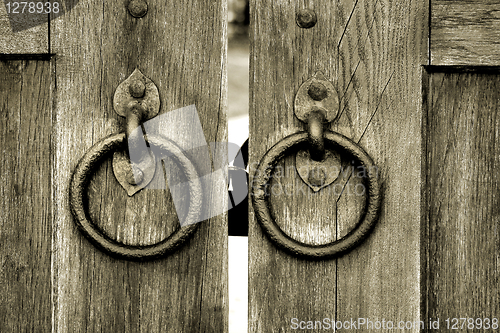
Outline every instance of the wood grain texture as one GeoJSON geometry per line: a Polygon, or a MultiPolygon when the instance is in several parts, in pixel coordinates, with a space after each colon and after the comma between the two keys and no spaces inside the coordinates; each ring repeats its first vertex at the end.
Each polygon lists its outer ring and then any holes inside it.
{"type": "MultiPolygon", "coordinates": [[[[0,54],[6,54],[10,55],[15,54],[45,54],[49,53],[48,43],[49,37],[49,32],[47,20],[43,23],[30,28],[14,32],[11,26],[11,23],[4,2],[0,6],[0,54]]],[[[16,19],[21,26],[27,24],[22,20],[27,20],[31,17],[21,14],[20,15],[12,14],[11,18],[16,19]]]]}
{"type": "Polygon", "coordinates": [[[53,128],[50,87],[51,77],[51,61],[9,61],[0,63],[0,101],[0,112],[2,116],[0,123],[0,146],[2,150],[0,193],[1,202],[0,225],[0,332],[34,332],[42,329],[50,332],[52,317],[51,279],[52,217],[52,142],[53,128]]]}
{"type": "Polygon", "coordinates": [[[497,193],[500,183],[498,168],[500,161],[499,133],[500,123],[498,92],[500,88],[500,77],[496,74],[446,74],[434,73],[430,77],[427,117],[427,150],[426,173],[428,188],[426,210],[428,215],[427,242],[424,249],[427,253],[426,282],[426,302],[427,318],[441,318],[440,327],[445,327],[444,318],[497,318],[500,311],[498,300],[500,296],[499,283],[500,258],[499,253],[500,238],[498,228],[500,221],[499,201],[497,193]]]}
{"type": "Polygon", "coordinates": [[[431,0],[431,26],[430,45],[431,65],[500,65],[500,2],[488,0],[473,0],[469,1],[451,0],[431,0]]]}
{"type": "MultiPolygon", "coordinates": [[[[422,145],[421,137],[422,97],[422,66],[427,60],[427,18],[428,8],[426,2],[387,1],[352,2],[353,6],[347,6],[344,17],[347,27],[339,46],[340,80],[344,96],[342,100],[347,123],[351,125],[352,138],[370,154],[378,168],[378,175],[381,186],[382,204],[379,221],[372,234],[364,243],[349,254],[338,259],[338,291],[337,318],[341,320],[348,318],[375,318],[395,321],[420,321],[420,283],[419,279],[421,208],[421,167],[422,145]]],[[[368,326],[360,327],[362,331],[373,331],[368,326]]],[[[408,331],[418,332],[419,327],[408,331]]]]}
{"type": "MultiPolygon", "coordinates": [[[[299,28],[295,22],[295,10],[309,7],[294,1],[250,1],[250,8],[250,53],[250,109],[249,162],[251,178],[263,154],[284,137],[302,130],[304,125],[293,115],[293,105],[296,92],[301,84],[308,79],[317,71],[322,71],[327,79],[335,77],[337,68],[335,53],[340,32],[336,28],[335,2],[319,1],[314,6],[319,20],[317,26],[307,30],[299,28]]],[[[290,327],[292,318],[311,319],[334,318],[336,311],[336,261],[315,261],[299,260],[276,248],[262,232],[250,207],[249,219],[249,332],[285,332],[292,331],[290,327]]],[[[315,243],[322,243],[331,239],[335,226],[335,205],[328,204],[327,197],[322,192],[312,195],[321,199],[311,198],[312,192],[307,186],[302,187],[305,193],[300,192],[302,181],[294,170],[295,156],[287,156],[281,163],[283,175],[274,177],[270,193],[274,188],[279,189],[275,184],[282,184],[292,195],[284,195],[278,191],[270,199],[273,204],[274,215],[283,230],[315,243]],[[321,223],[313,220],[315,207],[324,213],[321,223]],[[296,190],[305,200],[297,200],[296,190]],[[328,226],[320,234],[321,226],[328,226]],[[316,199],[317,204],[310,205],[316,199]]]]}
{"type": "MultiPolygon", "coordinates": [[[[194,237],[175,253],[163,259],[145,263],[130,262],[114,259],[98,250],[76,230],[68,207],[67,192],[70,175],[78,160],[95,143],[110,134],[125,130],[125,121],[113,111],[112,100],[116,87],[137,68],[158,86],[161,104],[159,117],[174,113],[170,123],[159,122],[147,129],[148,134],[160,134],[175,139],[180,145],[194,136],[192,124],[182,123],[182,115],[173,111],[192,104],[196,106],[203,132],[201,136],[207,143],[227,140],[226,104],[226,40],[225,6],[222,1],[211,2],[192,0],[178,2],[148,1],[148,13],[141,19],[132,18],[127,11],[127,1],[104,2],[82,1],[68,13],[52,22],[51,49],[57,54],[55,108],[57,118],[55,183],[57,212],[56,217],[55,292],[56,296],[55,323],[57,332],[227,332],[227,231],[226,214],[219,215],[201,223],[194,237]]],[[[97,169],[89,188],[89,207],[96,224],[112,238],[131,245],[152,244],[166,237],[179,226],[169,189],[163,190],[165,182],[161,165],[154,177],[159,189],[146,189],[130,198],[115,180],[109,158],[97,169]]],[[[202,175],[212,170],[212,162],[206,146],[203,160],[198,153],[196,166],[202,175]]],[[[217,188],[211,195],[226,205],[226,189],[217,188]]],[[[193,158],[196,152],[188,151],[193,158]]]]}
{"type": "MultiPolygon", "coordinates": [[[[251,4],[250,113],[250,165],[253,169],[266,151],[284,137],[306,128],[293,114],[293,101],[298,87],[316,72],[321,71],[336,87],[340,99],[339,116],[330,129],[345,135],[356,142],[369,153],[378,167],[383,197],[381,215],[373,233],[365,242],[351,252],[337,259],[314,262],[296,259],[278,249],[266,238],[250,210],[249,249],[249,332],[292,332],[291,319],[308,320],[343,320],[360,317],[399,320],[420,320],[420,291],[419,268],[421,202],[421,65],[427,63],[427,6],[425,2],[381,1],[303,2],[283,1],[270,3],[254,0],[251,4]],[[319,21],[312,29],[301,29],[295,23],[295,11],[301,8],[314,8],[319,21]]],[[[274,215],[282,230],[309,244],[321,244],[343,236],[360,217],[360,200],[352,191],[350,198],[345,191],[339,198],[323,190],[313,195],[271,195],[270,200],[274,215]]],[[[292,168],[288,174],[272,179],[283,188],[300,185],[302,181],[292,168]]],[[[295,164],[293,155],[282,160],[284,170],[295,164]]],[[[345,188],[356,185],[356,178],[344,177],[345,188]]],[[[344,160],[344,166],[350,164],[350,160],[344,160]]]]}

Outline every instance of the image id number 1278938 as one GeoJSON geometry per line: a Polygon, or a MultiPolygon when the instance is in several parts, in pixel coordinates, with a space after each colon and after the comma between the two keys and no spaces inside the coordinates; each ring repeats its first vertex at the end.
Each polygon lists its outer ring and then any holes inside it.
{"type": "Polygon", "coordinates": [[[499,328],[499,323],[498,318],[448,318],[445,320],[447,329],[455,330],[462,329],[491,329],[495,330],[499,328]]]}
{"type": "Polygon", "coordinates": [[[42,14],[59,13],[60,9],[58,2],[8,2],[5,4],[8,14],[28,14],[26,13],[35,14],[42,14]]]}

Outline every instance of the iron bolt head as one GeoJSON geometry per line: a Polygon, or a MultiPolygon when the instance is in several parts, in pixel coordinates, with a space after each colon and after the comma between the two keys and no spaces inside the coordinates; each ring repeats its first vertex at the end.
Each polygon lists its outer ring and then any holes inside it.
{"type": "Polygon", "coordinates": [[[148,8],[146,1],[142,0],[131,0],[128,4],[128,10],[131,15],[136,18],[141,18],[146,15],[148,8]]]}
{"type": "Polygon", "coordinates": [[[139,169],[135,167],[131,167],[130,171],[127,178],[128,183],[135,186],[140,184],[143,181],[144,177],[144,173],[139,169]]]}
{"type": "Polygon", "coordinates": [[[308,94],[312,99],[316,101],[320,101],[324,99],[328,96],[328,91],[326,87],[322,83],[318,82],[314,82],[309,86],[308,90],[308,94]]]}
{"type": "Polygon", "coordinates": [[[317,186],[322,186],[325,181],[326,177],[326,175],[325,170],[317,167],[309,171],[308,180],[312,185],[317,186]]]}
{"type": "Polygon", "coordinates": [[[296,22],[299,27],[307,29],[310,28],[314,27],[317,22],[317,17],[315,11],[310,9],[302,9],[297,12],[296,17],[296,22]]]}
{"type": "Polygon", "coordinates": [[[129,85],[129,91],[132,96],[136,98],[141,98],[145,95],[145,91],[146,87],[144,83],[142,81],[138,80],[135,81],[129,85]]]}

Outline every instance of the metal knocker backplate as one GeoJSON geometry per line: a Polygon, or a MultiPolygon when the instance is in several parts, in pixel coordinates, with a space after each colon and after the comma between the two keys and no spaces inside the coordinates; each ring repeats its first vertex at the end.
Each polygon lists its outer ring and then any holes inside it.
{"type": "Polygon", "coordinates": [[[111,255],[120,258],[132,260],[148,260],[161,257],[174,251],[184,243],[195,231],[198,225],[198,219],[202,205],[202,187],[196,170],[192,163],[175,143],[165,138],[154,136],[148,136],[148,143],[157,154],[168,154],[182,169],[188,180],[190,191],[190,203],[188,213],[182,224],[186,226],[178,229],[163,241],[149,246],[131,246],[120,243],[110,238],[95,226],[87,212],[85,203],[87,187],[93,172],[103,159],[115,151],[126,148],[127,139],[125,132],[107,137],[95,144],[80,160],[72,176],[69,191],[69,197],[70,207],[77,225],[83,234],[96,246],[111,255]]]}
{"type": "MultiPolygon", "coordinates": [[[[380,200],[379,185],[375,174],[369,172],[366,180],[367,196],[365,208],[360,220],[353,230],[342,238],[328,244],[320,245],[311,245],[296,241],[283,232],[272,217],[269,209],[267,189],[275,167],[280,160],[303,146],[308,146],[308,132],[300,132],[286,137],[271,148],[262,158],[252,180],[252,201],[255,214],[262,228],[271,241],[284,250],[294,255],[310,259],[321,259],[339,256],[349,251],[365,239],[377,221],[380,208],[380,200]]],[[[367,170],[375,170],[375,166],[369,155],[357,144],[343,135],[332,132],[324,132],[325,148],[347,153],[355,159],[367,170]]]]}

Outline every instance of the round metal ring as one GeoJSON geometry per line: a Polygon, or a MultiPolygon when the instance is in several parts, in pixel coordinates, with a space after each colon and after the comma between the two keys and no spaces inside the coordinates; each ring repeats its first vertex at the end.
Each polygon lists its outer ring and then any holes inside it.
{"type": "Polygon", "coordinates": [[[131,246],[120,243],[107,236],[93,224],[88,213],[85,208],[84,199],[87,187],[93,171],[106,155],[120,148],[124,148],[127,142],[125,133],[120,133],[108,137],[98,142],[81,158],[72,176],[69,189],[69,199],[70,207],[77,225],[83,234],[95,245],[112,256],[132,260],[146,260],[158,258],[173,252],[183,244],[196,230],[198,226],[198,219],[202,206],[202,187],[196,170],[191,162],[177,145],[168,139],[149,135],[147,141],[156,151],[168,153],[180,166],[189,182],[190,194],[190,204],[184,225],[162,241],[152,245],[142,246],[131,246]]]}
{"type": "MultiPolygon", "coordinates": [[[[380,208],[380,190],[376,176],[368,172],[367,183],[367,202],[359,223],[349,233],[339,240],[323,245],[311,245],[297,241],[284,233],[271,216],[267,201],[266,189],[269,184],[274,169],[279,161],[300,145],[306,145],[308,138],[307,132],[300,132],[286,137],[271,148],[262,158],[253,178],[252,185],[252,201],[255,214],[264,232],[272,242],[284,250],[296,256],[311,259],[321,259],[335,257],[345,253],[352,249],[365,239],[377,221],[380,208]]],[[[359,161],[366,170],[371,170],[376,167],[369,155],[359,146],[354,142],[341,134],[324,131],[325,145],[329,144],[330,148],[343,150],[359,161]]]]}

